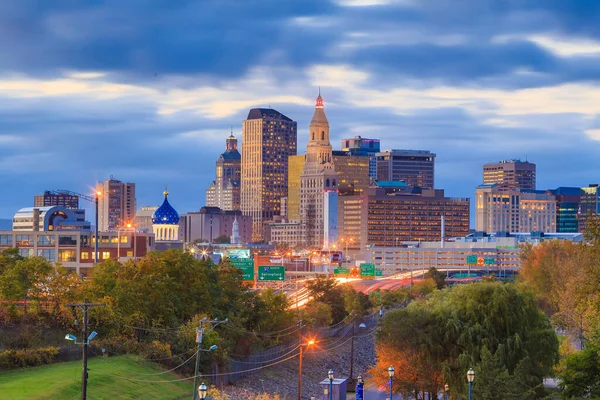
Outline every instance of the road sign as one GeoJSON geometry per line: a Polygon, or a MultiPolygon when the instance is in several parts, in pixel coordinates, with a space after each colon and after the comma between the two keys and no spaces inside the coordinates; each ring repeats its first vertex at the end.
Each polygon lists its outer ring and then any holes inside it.
{"type": "Polygon", "coordinates": [[[360,276],[363,277],[375,277],[375,265],[371,263],[361,263],[360,266],[360,276]]]}
{"type": "Polygon", "coordinates": [[[243,278],[244,281],[254,281],[254,259],[250,258],[232,258],[230,260],[233,265],[238,268],[242,270],[243,278]]]}
{"type": "Polygon", "coordinates": [[[466,259],[467,264],[477,264],[477,256],[475,255],[468,255],[466,259]]]}
{"type": "Polygon", "coordinates": [[[258,266],[258,281],[283,281],[285,278],[285,266],[258,266]]]}
{"type": "Polygon", "coordinates": [[[495,263],[495,259],[493,258],[485,258],[484,260],[484,264],[487,265],[494,265],[495,263]]]}
{"type": "Polygon", "coordinates": [[[334,275],[349,275],[350,273],[350,269],[344,268],[335,268],[334,271],[334,275]]]}
{"type": "Polygon", "coordinates": [[[383,276],[383,270],[379,269],[376,269],[375,272],[375,276],[383,276]]]}

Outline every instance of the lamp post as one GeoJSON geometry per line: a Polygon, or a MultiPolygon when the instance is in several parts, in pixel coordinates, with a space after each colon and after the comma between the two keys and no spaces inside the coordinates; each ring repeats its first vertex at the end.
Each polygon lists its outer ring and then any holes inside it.
{"type": "MultiPolygon", "coordinates": [[[[204,331],[205,333],[203,324],[212,324],[212,328],[210,330],[214,329],[219,324],[228,322],[227,317],[224,321],[220,321],[216,317],[213,321],[205,318],[200,321],[199,326],[196,330],[196,342],[198,343],[197,348],[195,369],[194,382],[194,386],[193,399],[196,400],[196,392],[195,388],[198,387],[199,368],[200,364],[200,359],[201,347],[203,339],[204,331]]],[[[212,345],[209,349],[204,351],[212,351],[217,349],[217,345],[212,345]]]]}
{"type": "Polygon", "coordinates": [[[328,376],[330,384],[329,385],[329,400],[333,400],[333,392],[332,394],[334,376],[334,372],[331,368],[328,372],[328,376]]]}
{"type": "Polygon", "coordinates": [[[207,393],[207,387],[204,383],[200,383],[202,384],[198,387],[198,395],[199,399],[206,399],[207,393]]]}
{"type": "MultiPolygon", "coordinates": [[[[353,380],[353,372],[354,350],[354,340],[355,334],[356,322],[355,320],[356,316],[354,313],[352,320],[352,329],[351,344],[350,361],[350,365],[349,380],[351,384],[353,380]]],[[[363,323],[362,323],[358,327],[363,329],[367,326],[363,323]]]]}
{"type": "Polygon", "coordinates": [[[390,366],[387,371],[389,376],[389,380],[390,400],[392,400],[393,393],[392,388],[393,390],[393,379],[395,372],[395,368],[394,370],[393,366],[390,366]]]}
{"type": "Polygon", "coordinates": [[[468,400],[472,400],[472,390],[475,373],[472,368],[470,368],[467,373],[467,378],[469,386],[468,400]]]}
{"type": "Polygon", "coordinates": [[[355,392],[356,394],[356,400],[364,400],[364,392],[363,394],[364,388],[364,381],[362,375],[358,375],[357,380],[355,392]]]}
{"type": "Polygon", "coordinates": [[[117,239],[118,243],[117,250],[117,261],[121,260],[120,259],[120,245],[121,241],[120,236],[122,230],[124,229],[128,229],[132,228],[132,224],[131,223],[127,223],[126,225],[119,228],[118,231],[118,235],[117,239]]]}
{"type": "Polygon", "coordinates": [[[308,342],[300,344],[299,363],[298,385],[298,400],[302,400],[302,378],[303,358],[303,347],[306,346],[310,346],[312,345],[316,342],[312,339],[308,341],[308,342]]]}
{"type": "Polygon", "coordinates": [[[445,384],[444,389],[444,396],[445,400],[449,400],[449,385],[447,384],[445,384]]]}

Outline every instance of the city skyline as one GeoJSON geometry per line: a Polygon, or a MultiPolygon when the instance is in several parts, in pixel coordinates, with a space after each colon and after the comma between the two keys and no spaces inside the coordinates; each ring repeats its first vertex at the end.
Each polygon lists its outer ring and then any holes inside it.
{"type": "Polygon", "coordinates": [[[436,185],[451,196],[474,198],[475,187],[481,183],[481,168],[484,163],[516,158],[537,163],[537,187],[584,186],[598,181],[600,169],[594,157],[600,148],[600,108],[596,99],[600,98],[600,31],[596,25],[600,7],[596,2],[569,7],[557,2],[543,5],[525,1],[521,6],[498,10],[478,0],[459,3],[368,0],[310,1],[273,7],[227,7],[221,4],[145,7],[145,18],[132,18],[143,10],[135,1],[124,8],[111,4],[32,9],[24,2],[8,2],[0,17],[5,33],[0,40],[6,58],[0,64],[0,158],[3,188],[11,193],[0,204],[0,218],[11,218],[19,208],[31,206],[32,195],[60,188],[90,195],[96,182],[112,176],[126,182],[136,182],[137,205],[159,205],[164,184],[169,184],[174,207],[182,212],[197,211],[203,206],[205,189],[214,177],[214,162],[233,126],[233,134],[241,139],[241,124],[250,107],[272,107],[298,122],[298,149],[304,149],[318,85],[327,101],[333,148],[337,151],[341,139],[357,135],[381,139],[382,149],[426,149],[436,154],[436,185]],[[274,41],[267,47],[261,43],[267,24],[274,41]],[[226,27],[210,20],[208,15],[227,15],[226,27]],[[158,41],[153,33],[157,26],[169,30],[158,41]],[[191,20],[196,28],[191,32],[184,26],[191,20]]]}

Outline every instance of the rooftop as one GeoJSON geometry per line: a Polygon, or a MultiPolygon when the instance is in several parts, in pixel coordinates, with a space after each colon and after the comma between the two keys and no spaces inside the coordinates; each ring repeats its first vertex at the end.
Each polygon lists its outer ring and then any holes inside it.
{"type": "Polygon", "coordinates": [[[252,108],[249,112],[247,119],[250,120],[258,119],[262,119],[265,117],[276,119],[281,119],[286,121],[293,122],[293,120],[281,113],[276,110],[268,108],[252,108]]]}

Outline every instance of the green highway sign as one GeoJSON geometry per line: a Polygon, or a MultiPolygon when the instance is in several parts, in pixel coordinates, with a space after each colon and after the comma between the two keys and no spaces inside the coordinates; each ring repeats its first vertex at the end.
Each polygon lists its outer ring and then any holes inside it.
{"type": "Polygon", "coordinates": [[[337,275],[349,275],[350,273],[350,269],[344,268],[335,268],[334,270],[334,274],[337,275]]]}
{"type": "Polygon", "coordinates": [[[254,281],[254,259],[250,258],[232,258],[230,260],[233,265],[238,268],[242,270],[243,278],[244,281],[254,281]]]}
{"type": "Polygon", "coordinates": [[[285,278],[285,266],[258,266],[258,281],[283,281],[285,278]]]}
{"type": "Polygon", "coordinates": [[[360,269],[360,276],[363,277],[375,277],[375,265],[371,263],[361,263],[359,267],[360,269]]]}
{"type": "Polygon", "coordinates": [[[383,270],[379,269],[376,269],[375,272],[375,276],[383,276],[383,270]]]}
{"type": "Polygon", "coordinates": [[[477,264],[477,258],[479,258],[475,255],[468,255],[466,259],[467,264],[477,264]]]}
{"type": "Polygon", "coordinates": [[[495,263],[495,259],[493,258],[485,258],[484,260],[484,264],[487,265],[494,265],[495,263]]]}

